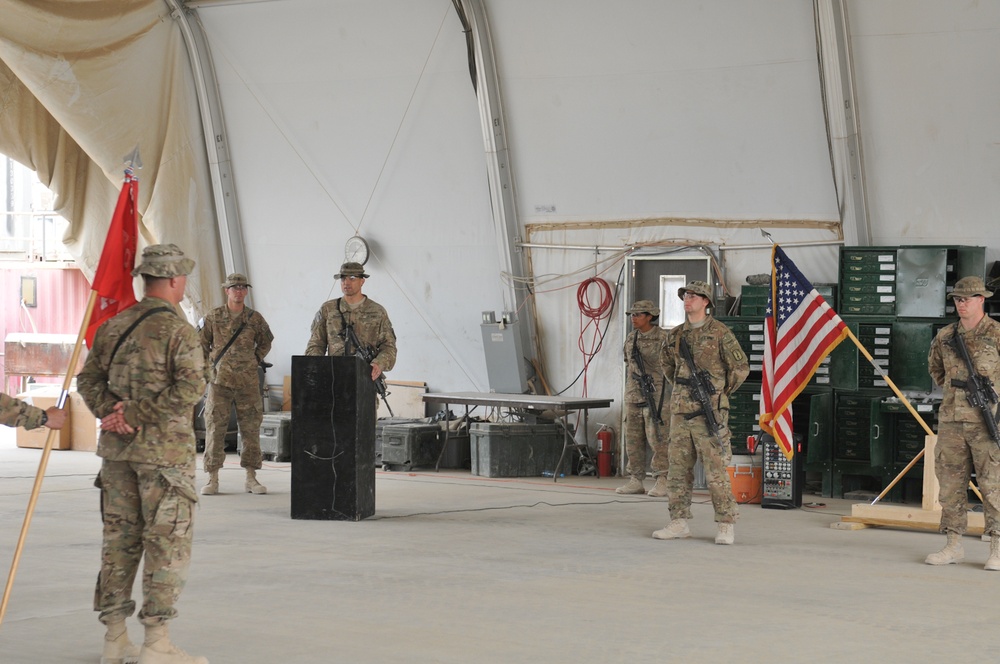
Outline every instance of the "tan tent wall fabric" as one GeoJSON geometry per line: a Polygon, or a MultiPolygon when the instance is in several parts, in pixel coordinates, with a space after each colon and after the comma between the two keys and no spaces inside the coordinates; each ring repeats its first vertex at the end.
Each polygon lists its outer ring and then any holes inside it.
{"type": "Polygon", "coordinates": [[[88,276],[93,274],[103,238],[94,247],[89,241],[95,236],[80,232],[84,228],[93,225],[106,227],[114,208],[116,194],[114,185],[106,179],[100,169],[6,65],[0,60],[0,141],[0,152],[33,169],[41,182],[56,193],[55,211],[71,222],[67,234],[63,240],[88,276]]]}
{"type": "Polygon", "coordinates": [[[60,212],[72,223],[68,245],[88,275],[93,275],[122,180],[125,156],[138,146],[143,164],[139,177],[140,245],[162,242],[175,242],[197,261],[197,269],[188,282],[187,297],[196,315],[217,303],[219,282],[223,277],[205,147],[192,73],[182,38],[163,1],[151,0],[111,3],[32,3],[15,0],[0,0],[0,60],[6,65],[0,71],[4,89],[16,93],[16,103],[0,110],[0,150],[36,169],[43,181],[56,193],[60,212]]]}

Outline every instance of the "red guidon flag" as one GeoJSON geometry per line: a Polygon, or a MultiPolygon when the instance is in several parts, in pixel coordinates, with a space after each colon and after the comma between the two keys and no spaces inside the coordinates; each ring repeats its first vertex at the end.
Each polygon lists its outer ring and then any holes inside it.
{"type": "Polygon", "coordinates": [[[788,459],[794,455],[792,416],[792,402],[810,381],[822,361],[848,334],[847,326],[777,245],[772,248],[772,267],[771,290],[766,311],[760,425],[762,429],[773,437],[788,459]]]}
{"type": "Polygon", "coordinates": [[[95,334],[101,324],[137,302],[133,287],[132,271],[134,267],[137,242],[137,226],[136,203],[138,191],[138,179],[129,167],[125,172],[125,177],[91,288],[99,294],[85,336],[88,348],[92,346],[95,334]]]}

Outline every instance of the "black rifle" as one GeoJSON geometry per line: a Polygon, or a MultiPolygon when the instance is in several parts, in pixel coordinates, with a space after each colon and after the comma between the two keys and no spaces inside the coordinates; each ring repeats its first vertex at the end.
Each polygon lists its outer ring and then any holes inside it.
{"type": "MultiPolygon", "coordinates": [[[[345,350],[349,350],[352,345],[355,350],[354,355],[360,358],[369,365],[373,362],[376,356],[374,349],[361,343],[354,330],[352,324],[345,323],[343,332],[346,345],[345,350]]],[[[395,417],[387,400],[388,393],[384,373],[381,373],[374,381],[377,394],[385,404],[391,417],[395,417]]]]}
{"type": "Polygon", "coordinates": [[[1000,399],[990,378],[981,375],[977,372],[969,354],[965,341],[956,328],[950,344],[965,363],[969,376],[965,382],[955,379],[950,380],[952,387],[958,387],[965,390],[968,403],[980,411],[992,438],[1000,447],[1000,433],[998,429],[996,416],[991,411],[990,404],[997,404],[1000,399]]]}
{"type": "Polygon", "coordinates": [[[646,371],[643,360],[637,346],[638,332],[633,337],[633,347],[631,352],[631,356],[638,370],[638,373],[633,372],[632,376],[637,381],[648,408],[656,424],[660,426],[664,424],[660,411],[662,407],[662,393],[661,396],[660,408],[657,408],[655,401],[655,384],[652,378],[646,371]]]}
{"type": "Polygon", "coordinates": [[[721,434],[722,426],[716,417],[712,405],[712,395],[716,393],[716,389],[707,370],[699,370],[695,362],[690,348],[685,339],[681,337],[679,346],[681,355],[688,366],[691,373],[689,379],[678,378],[676,382],[688,387],[692,396],[701,406],[701,410],[684,415],[685,419],[692,419],[700,415],[704,415],[708,430],[711,434],[715,435],[722,445],[723,441],[721,434]]]}

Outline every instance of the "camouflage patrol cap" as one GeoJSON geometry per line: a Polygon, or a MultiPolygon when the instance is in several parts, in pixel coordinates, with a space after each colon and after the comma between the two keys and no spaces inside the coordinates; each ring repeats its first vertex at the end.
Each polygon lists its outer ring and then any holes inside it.
{"type": "Polygon", "coordinates": [[[195,261],[186,257],[181,249],[174,244],[158,244],[147,246],[142,253],[142,263],[132,271],[132,276],[145,275],[162,278],[185,276],[191,273],[195,266],[195,261]]]}
{"type": "Polygon", "coordinates": [[[222,285],[223,288],[228,288],[234,286],[240,286],[253,287],[248,282],[247,277],[240,273],[232,273],[227,276],[226,281],[222,285]]]}
{"type": "Polygon", "coordinates": [[[652,316],[654,319],[658,317],[660,313],[660,309],[654,305],[654,303],[650,300],[637,300],[626,313],[631,314],[635,314],[646,313],[652,316]]]}
{"type": "Polygon", "coordinates": [[[364,272],[364,268],[360,263],[352,262],[343,263],[338,274],[334,275],[336,279],[353,276],[364,278],[368,278],[370,276],[364,272]]]}
{"type": "Polygon", "coordinates": [[[678,289],[678,297],[683,299],[686,292],[691,292],[701,296],[709,300],[709,305],[714,305],[711,290],[711,288],[707,282],[703,281],[691,281],[685,286],[678,289]]]}
{"type": "Polygon", "coordinates": [[[977,295],[981,295],[985,298],[991,297],[994,293],[986,289],[983,279],[975,276],[969,276],[961,279],[956,283],[954,289],[949,295],[949,297],[969,297],[977,295]]]}

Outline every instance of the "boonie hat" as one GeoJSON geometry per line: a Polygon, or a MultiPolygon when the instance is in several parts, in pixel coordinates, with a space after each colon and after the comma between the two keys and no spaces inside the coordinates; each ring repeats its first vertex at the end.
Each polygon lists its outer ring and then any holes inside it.
{"type": "Polygon", "coordinates": [[[981,278],[974,276],[969,276],[961,279],[956,283],[953,291],[949,293],[949,297],[969,297],[977,295],[981,295],[986,298],[991,297],[994,292],[986,290],[984,282],[981,278]]]}
{"type": "Polygon", "coordinates": [[[654,318],[658,317],[660,313],[660,309],[654,305],[654,303],[650,300],[639,300],[634,303],[630,309],[625,313],[632,314],[637,314],[646,313],[650,315],[654,318]]]}
{"type": "Polygon", "coordinates": [[[142,251],[142,263],[131,272],[134,277],[141,274],[161,278],[184,276],[190,274],[195,266],[195,261],[185,256],[183,251],[176,244],[157,244],[148,246],[142,251]]]}
{"type": "Polygon", "coordinates": [[[364,268],[360,263],[352,262],[343,263],[338,274],[334,275],[336,279],[353,276],[364,278],[368,278],[370,276],[364,272],[364,268]]]}
{"type": "Polygon", "coordinates": [[[240,273],[232,273],[227,276],[225,283],[224,281],[221,287],[226,288],[234,286],[240,286],[253,287],[248,282],[246,276],[240,273]]]}
{"type": "Polygon", "coordinates": [[[714,306],[711,289],[708,283],[703,281],[691,281],[685,286],[678,289],[678,297],[683,299],[686,292],[692,292],[709,300],[709,304],[714,306]]]}

